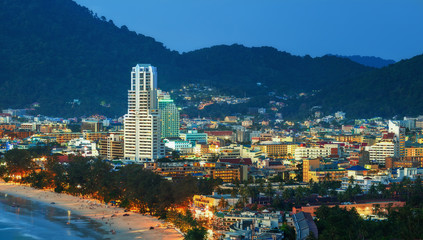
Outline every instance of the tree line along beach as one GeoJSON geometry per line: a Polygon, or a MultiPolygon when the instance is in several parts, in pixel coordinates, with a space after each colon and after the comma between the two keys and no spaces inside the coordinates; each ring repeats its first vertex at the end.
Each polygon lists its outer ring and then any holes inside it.
{"type": "MultiPolygon", "coordinates": [[[[176,230],[165,223],[153,217],[130,212],[126,212],[121,208],[104,204],[99,201],[94,199],[82,198],[61,193],[57,193],[46,190],[39,190],[26,186],[0,182],[0,192],[14,196],[46,204],[68,211],[68,214],[75,214],[80,216],[87,217],[101,224],[101,228],[106,233],[104,238],[115,239],[135,239],[139,238],[146,239],[183,239],[183,236],[176,230]]],[[[72,224],[70,221],[68,224],[72,224]]]]}

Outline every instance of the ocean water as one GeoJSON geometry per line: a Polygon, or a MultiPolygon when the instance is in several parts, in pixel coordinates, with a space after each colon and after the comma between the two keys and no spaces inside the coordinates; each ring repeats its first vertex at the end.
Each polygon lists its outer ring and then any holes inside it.
{"type": "Polygon", "coordinates": [[[53,205],[36,202],[6,194],[0,192],[0,240],[44,240],[56,239],[63,240],[94,239],[109,239],[107,236],[108,233],[100,228],[100,224],[88,218],[76,215],[62,209],[56,208],[53,205]]]}

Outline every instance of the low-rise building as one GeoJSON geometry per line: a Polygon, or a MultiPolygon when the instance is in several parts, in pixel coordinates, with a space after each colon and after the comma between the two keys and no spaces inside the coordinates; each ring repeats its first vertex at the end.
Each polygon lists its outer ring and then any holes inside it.
{"type": "Polygon", "coordinates": [[[188,141],[180,140],[171,140],[165,139],[164,141],[166,147],[171,149],[175,151],[181,151],[185,152],[189,150],[193,151],[192,150],[193,146],[192,142],[188,141]]]}
{"type": "Polygon", "coordinates": [[[303,160],[303,182],[308,182],[311,180],[315,182],[328,181],[334,181],[339,180],[346,176],[347,172],[345,169],[338,167],[337,163],[328,162],[330,163],[323,162],[323,159],[319,158],[314,159],[307,159],[303,160]]]}
{"type": "Polygon", "coordinates": [[[112,160],[113,159],[122,159],[124,158],[123,147],[123,135],[119,134],[111,134],[105,139],[101,139],[99,142],[99,152],[100,156],[104,157],[104,158],[112,160]]]}
{"type": "Polygon", "coordinates": [[[386,160],[385,164],[386,168],[390,169],[397,168],[408,168],[419,167],[423,167],[423,157],[402,157],[398,158],[392,157],[387,157],[386,160]]]}
{"type": "Polygon", "coordinates": [[[337,144],[324,144],[326,145],[315,147],[307,147],[303,146],[295,148],[295,160],[312,159],[318,158],[321,157],[329,157],[331,156],[336,157],[340,156],[340,152],[339,145],[337,144]]]}
{"type": "Polygon", "coordinates": [[[237,196],[233,197],[229,194],[218,194],[214,191],[212,195],[194,195],[193,198],[193,203],[194,207],[200,208],[204,208],[208,207],[209,209],[213,208],[217,208],[222,200],[226,202],[228,206],[233,206],[239,201],[239,197],[237,196]]]}
{"type": "Polygon", "coordinates": [[[292,157],[296,154],[295,153],[297,146],[297,144],[288,144],[284,143],[267,141],[268,142],[263,142],[259,145],[255,145],[255,148],[259,148],[265,155],[266,157],[281,158],[283,157],[288,158],[292,157]]]}
{"type": "Polygon", "coordinates": [[[200,133],[196,130],[188,130],[188,132],[186,133],[182,133],[180,134],[180,138],[186,141],[188,141],[192,143],[194,145],[198,143],[204,144],[208,144],[207,143],[208,136],[207,133],[200,133]]]}

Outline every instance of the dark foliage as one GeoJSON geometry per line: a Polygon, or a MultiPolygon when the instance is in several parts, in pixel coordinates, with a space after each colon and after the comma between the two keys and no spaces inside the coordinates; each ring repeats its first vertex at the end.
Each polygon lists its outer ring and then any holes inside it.
{"type": "Polygon", "coordinates": [[[395,61],[394,60],[390,60],[379,58],[381,57],[367,56],[354,55],[352,56],[345,56],[335,55],[335,56],[348,58],[349,59],[353,61],[361,64],[366,66],[378,68],[386,67],[387,66],[395,63],[395,61]]]}
{"type": "Polygon", "coordinates": [[[411,115],[418,116],[423,110],[422,92],[423,86],[423,54],[410,59],[401,61],[397,63],[384,68],[371,71],[358,78],[351,78],[337,83],[324,89],[310,105],[317,104],[324,106],[328,111],[345,110],[349,115],[349,117],[363,117],[386,116],[390,117],[397,116],[411,115]]]}
{"type": "Polygon", "coordinates": [[[346,239],[423,239],[423,231],[421,227],[423,219],[423,212],[421,208],[413,208],[409,206],[401,207],[403,208],[390,209],[387,215],[388,220],[382,221],[365,220],[357,213],[355,209],[349,210],[344,209],[337,206],[332,208],[322,206],[316,210],[317,223],[319,234],[319,239],[346,239]]]}
{"type": "Polygon", "coordinates": [[[6,167],[1,167],[0,176],[4,178],[8,175],[20,175],[24,176],[23,181],[37,188],[54,188],[56,192],[66,192],[77,195],[81,194],[102,200],[107,203],[111,201],[120,202],[122,207],[131,208],[136,208],[143,212],[148,212],[156,215],[161,216],[166,209],[177,206],[185,206],[194,194],[210,194],[222,180],[207,180],[203,179],[199,180],[190,176],[184,178],[176,182],[166,180],[149,170],[145,170],[141,165],[134,164],[123,167],[118,171],[113,171],[110,164],[102,160],[75,156],[69,164],[60,164],[55,156],[50,156],[44,170],[38,169],[31,160],[31,155],[29,150],[10,150],[5,155],[6,167]]]}
{"type": "MultiPolygon", "coordinates": [[[[223,91],[242,96],[265,96],[270,90],[279,94],[317,89],[356,76],[371,69],[346,59],[330,56],[314,58],[294,56],[270,47],[260,47],[248,48],[240,45],[224,46],[216,46],[182,54],[170,50],[152,38],[130,31],[125,26],[117,27],[113,22],[97,16],[87,9],[69,0],[5,0],[0,2],[0,60],[0,91],[0,107],[26,107],[35,102],[41,103],[37,112],[54,116],[76,116],[99,113],[111,116],[121,115],[126,112],[127,92],[131,67],[138,63],[150,63],[158,67],[160,87],[166,89],[190,82],[201,83],[217,87],[223,91]],[[80,99],[80,104],[74,103],[72,99],[80,99]],[[261,87],[257,87],[257,82],[263,83],[261,87]]],[[[298,109],[293,108],[289,113],[296,113],[298,109]]]]}

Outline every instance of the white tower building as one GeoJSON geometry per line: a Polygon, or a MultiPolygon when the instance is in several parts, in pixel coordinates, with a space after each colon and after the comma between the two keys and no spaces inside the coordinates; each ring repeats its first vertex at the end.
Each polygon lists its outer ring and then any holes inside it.
{"type": "Polygon", "coordinates": [[[401,121],[393,121],[389,120],[388,127],[390,132],[395,134],[396,146],[396,148],[398,152],[399,153],[397,157],[404,157],[405,155],[405,127],[401,126],[401,121]]]}
{"type": "Polygon", "coordinates": [[[137,161],[153,161],[164,156],[164,145],[161,141],[160,116],[160,112],[158,107],[157,90],[157,73],[156,68],[148,64],[138,64],[132,68],[131,77],[131,88],[128,92],[128,112],[124,119],[124,155],[125,159],[129,159],[137,161]]]}

